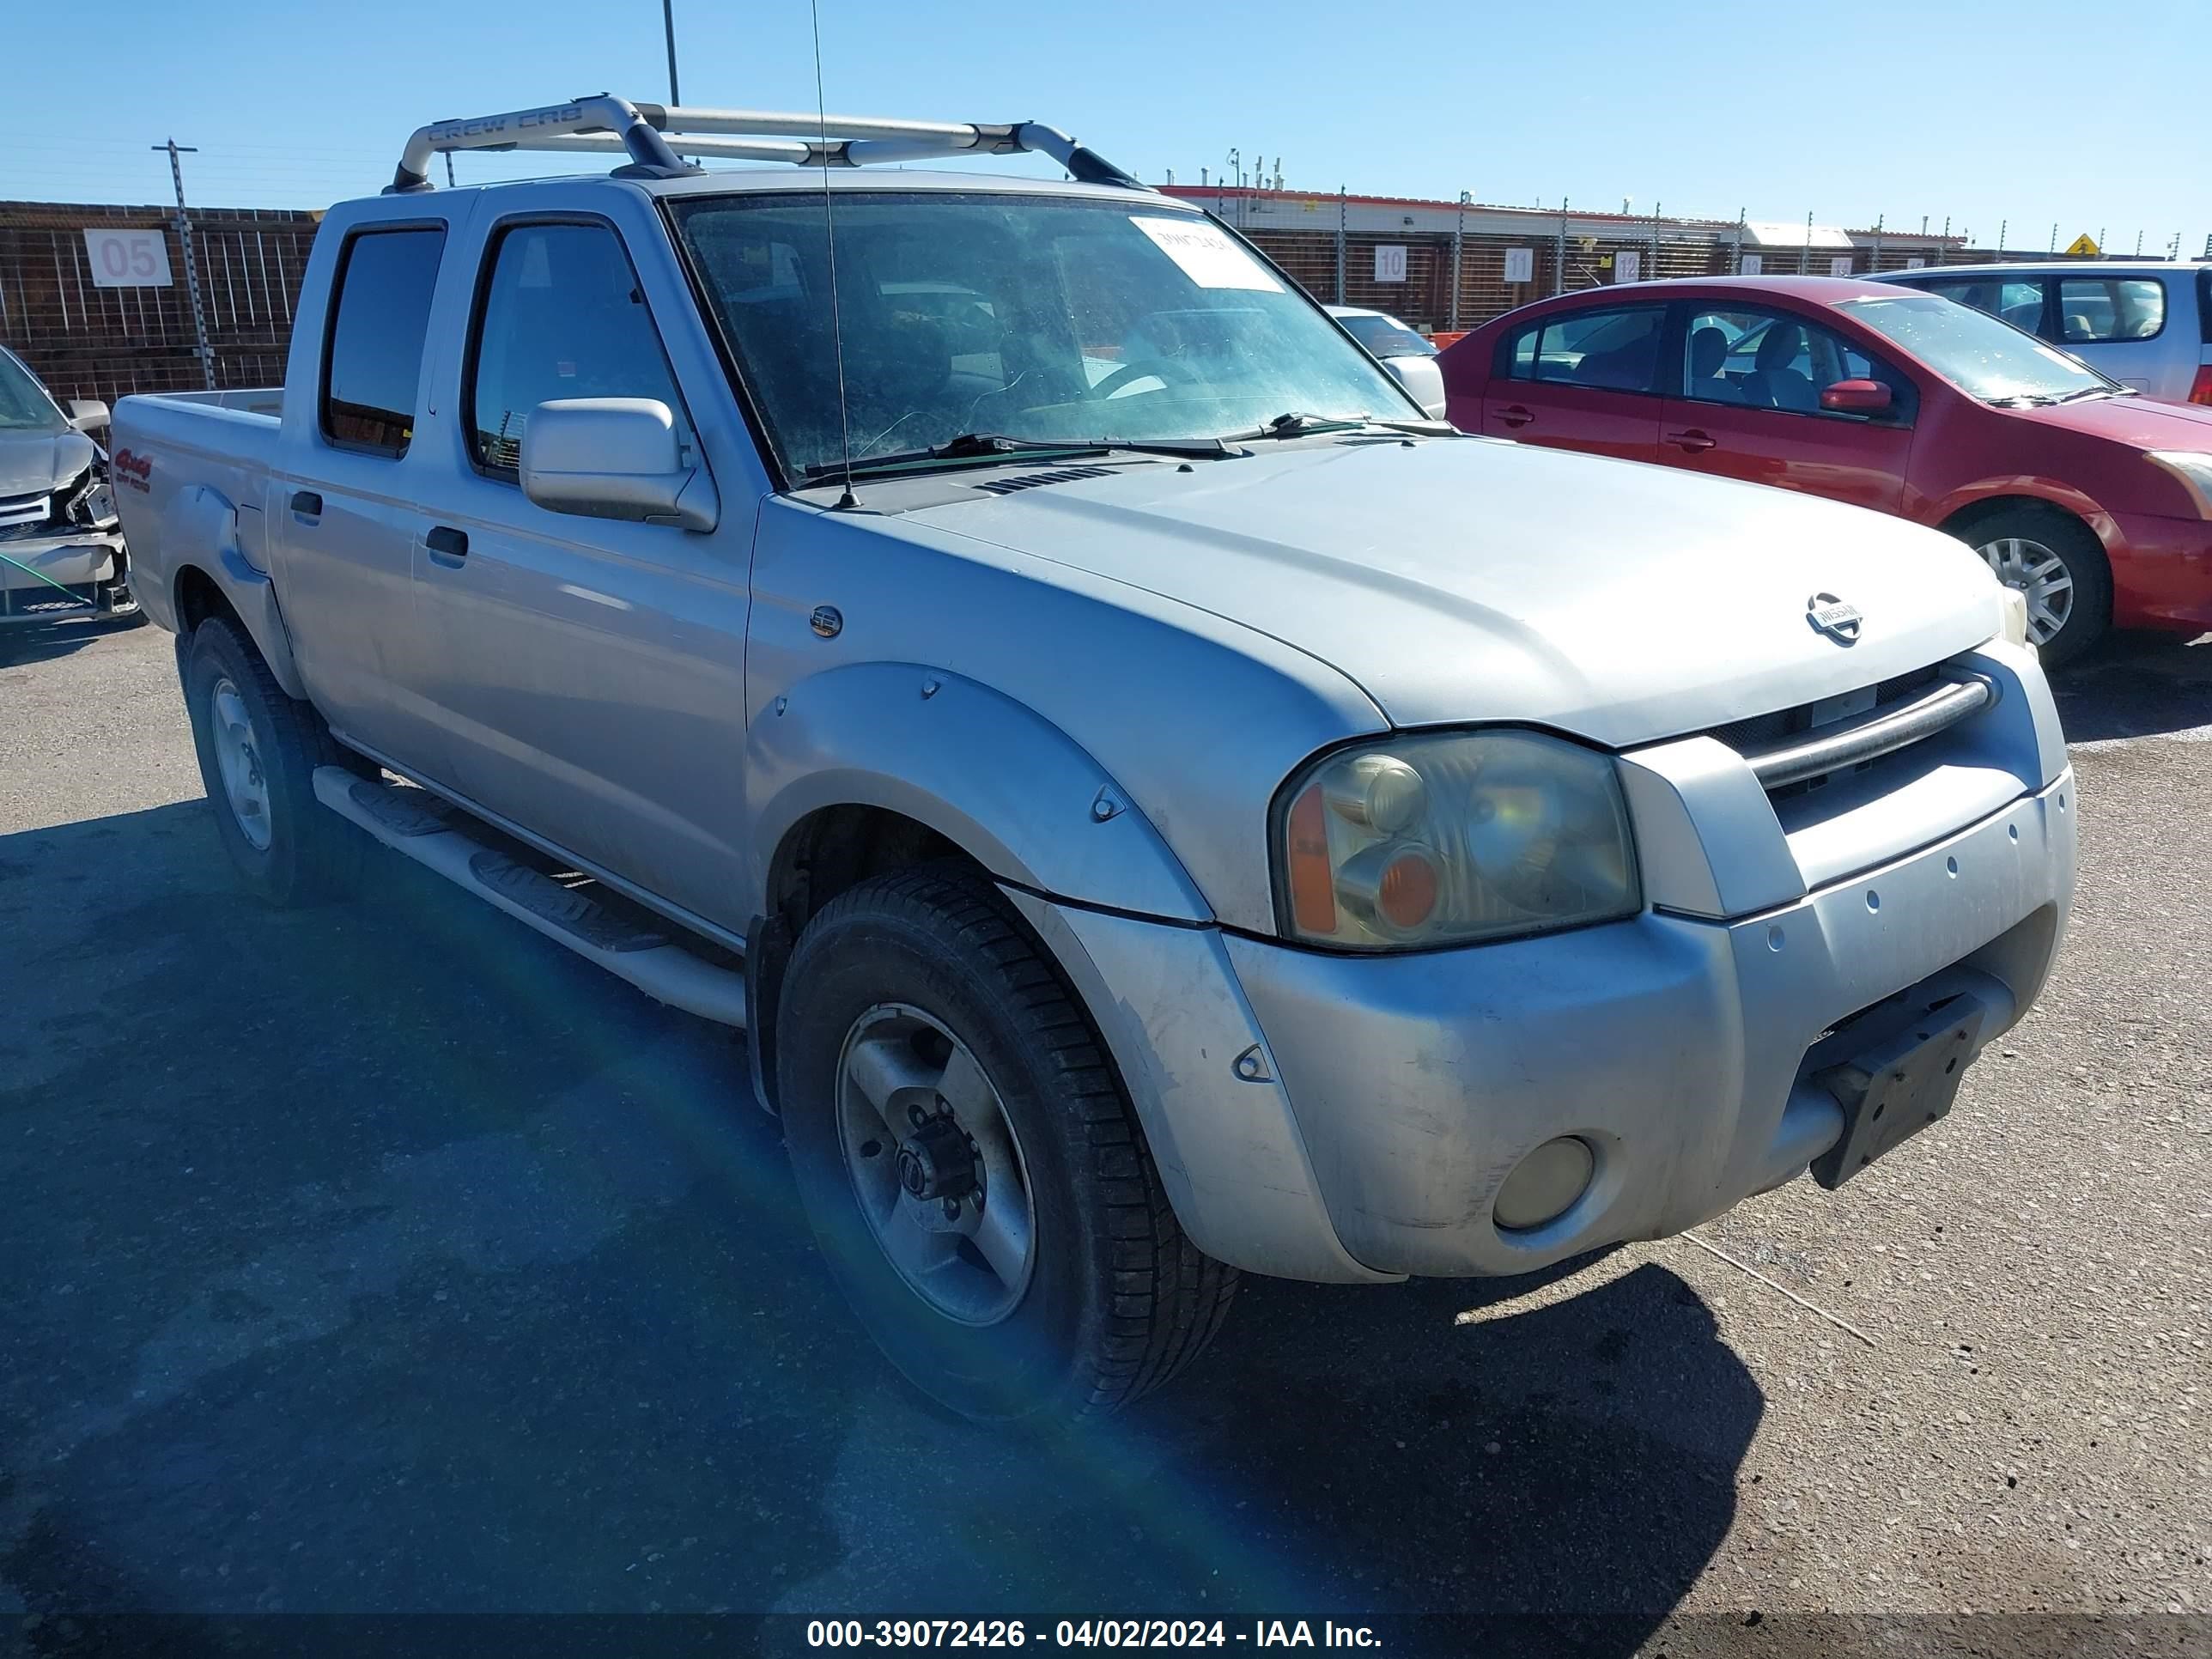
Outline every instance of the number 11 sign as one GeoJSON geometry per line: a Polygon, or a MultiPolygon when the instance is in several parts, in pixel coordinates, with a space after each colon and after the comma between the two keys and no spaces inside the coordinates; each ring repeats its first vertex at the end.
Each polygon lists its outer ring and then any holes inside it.
{"type": "Polygon", "coordinates": [[[83,232],[94,286],[102,288],[167,287],[173,283],[164,233],[156,229],[115,229],[88,228],[83,232]]]}

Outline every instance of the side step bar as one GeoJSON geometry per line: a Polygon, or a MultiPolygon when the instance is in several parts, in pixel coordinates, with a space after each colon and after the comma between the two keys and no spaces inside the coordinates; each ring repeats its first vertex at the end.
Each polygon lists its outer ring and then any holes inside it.
{"type": "Polygon", "coordinates": [[[426,791],[374,782],[337,766],[325,766],[313,773],[315,792],[321,803],[386,844],[665,1004],[742,1030],[747,1023],[743,974],[707,962],[652,926],[641,924],[556,881],[466,833],[467,817],[426,791]]]}

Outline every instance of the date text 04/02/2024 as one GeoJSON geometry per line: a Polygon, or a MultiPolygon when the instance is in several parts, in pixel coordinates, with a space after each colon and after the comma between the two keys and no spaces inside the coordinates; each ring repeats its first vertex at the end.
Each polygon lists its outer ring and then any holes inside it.
{"type": "Polygon", "coordinates": [[[1249,1629],[1231,1629],[1224,1620],[1119,1619],[1060,1620],[1047,1632],[1041,1626],[1033,1634],[1022,1620],[938,1619],[884,1620],[810,1620],[806,1638],[809,1647],[916,1647],[1018,1648],[1034,1643],[1063,1648],[1224,1648],[1231,1643],[1261,1648],[1296,1647],[1372,1648],[1381,1644],[1371,1627],[1299,1620],[1255,1620],[1249,1629]]]}

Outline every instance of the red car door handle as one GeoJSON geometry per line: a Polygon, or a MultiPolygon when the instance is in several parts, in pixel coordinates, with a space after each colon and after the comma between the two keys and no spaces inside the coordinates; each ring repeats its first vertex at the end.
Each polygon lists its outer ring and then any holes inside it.
{"type": "Polygon", "coordinates": [[[1686,453],[1698,453],[1716,447],[1717,441],[1701,429],[1692,428],[1667,434],[1667,441],[1686,453]]]}
{"type": "Polygon", "coordinates": [[[1533,411],[1518,404],[1498,410],[1497,417],[1503,423],[1511,427],[1517,427],[1532,422],[1535,417],[1533,411]]]}

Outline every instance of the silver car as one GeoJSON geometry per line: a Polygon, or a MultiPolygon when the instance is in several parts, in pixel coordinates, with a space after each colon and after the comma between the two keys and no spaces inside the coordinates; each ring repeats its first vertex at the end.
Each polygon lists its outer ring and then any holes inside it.
{"type": "Polygon", "coordinates": [[[1885,275],[1883,280],[1943,295],[1995,314],[2054,344],[2112,379],[2148,396],[2168,401],[2212,404],[2212,263],[2068,260],[2043,264],[2007,264],[1924,270],[1885,275]]]}
{"type": "Polygon", "coordinates": [[[106,404],[73,400],[66,412],[15,353],[0,346],[0,625],[43,623],[83,615],[116,616],[133,612],[124,541],[113,502],[109,458],[88,434],[109,424],[106,404]]]}

